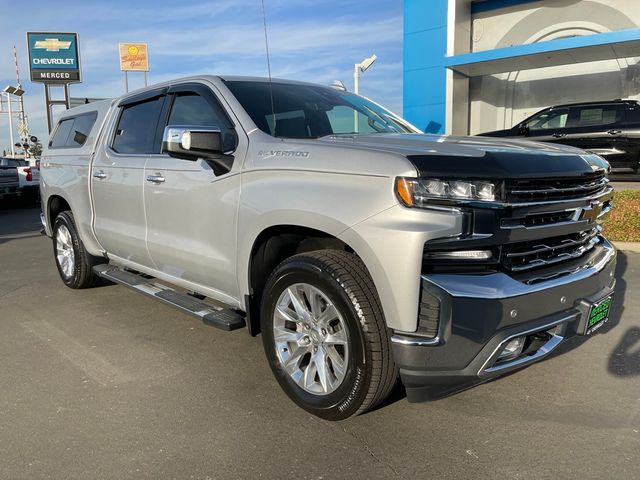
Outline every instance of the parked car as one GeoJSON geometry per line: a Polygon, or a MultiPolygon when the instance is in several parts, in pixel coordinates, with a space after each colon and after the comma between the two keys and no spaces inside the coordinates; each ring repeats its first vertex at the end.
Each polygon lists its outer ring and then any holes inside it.
{"type": "Polygon", "coordinates": [[[614,171],[640,173],[640,104],[634,100],[615,100],[609,101],[579,103],[555,106],[542,110],[510,129],[482,133],[480,136],[523,138],[539,141],[564,144],[574,146],[602,156],[610,163],[614,171]]]}
{"type": "Polygon", "coordinates": [[[593,333],[607,320],[615,282],[615,249],[602,235],[599,223],[611,210],[612,189],[607,181],[608,164],[598,156],[568,146],[494,139],[429,136],[374,102],[345,91],[307,83],[244,77],[199,76],[163,83],[111,100],[80,106],[62,113],[42,156],[42,217],[62,282],[74,289],[92,286],[99,276],[120,283],[226,331],[245,327],[252,336],[261,332],[267,360],[279,384],[294,402],[311,413],[334,421],[361,413],[384,401],[400,375],[410,401],[424,400],[491,379],[544,358],[569,337],[593,333]]]}
{"type": "Polygon", "coordinates": [[[19,188],[20,184],[18,171],[15,165],[10,166],[7,162],[3,162],[4,159],[0,159],[0,200],[19,197],[21,193],[19,188]]]}
{"type": "Polygon", "coordinates": [[[38,166],[31,166],[27,160],[18,158],[10,158],[2,157],[0,160],[0,166],[13,167],[17,170],[19,181],[19,190],[24,198],[33,199],[39,199],[39,188],[40,172],[38,166]]]}

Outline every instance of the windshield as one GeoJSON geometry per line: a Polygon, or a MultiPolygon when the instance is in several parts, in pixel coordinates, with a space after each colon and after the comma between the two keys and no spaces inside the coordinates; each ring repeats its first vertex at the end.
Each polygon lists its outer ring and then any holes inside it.
{"type": "Polygon", "coordinates": [[[298,138],[316,138],[329,135],[386,133],[422,133],[416,128],[379,105],[355,94],[326,87],[302,84],[272,83],[273,97],[273,113],[271,107],[271,95],[269,83],[265,81],[226,81],[225,83],[249,115],[258,128],[275,137],[298,138]]]}

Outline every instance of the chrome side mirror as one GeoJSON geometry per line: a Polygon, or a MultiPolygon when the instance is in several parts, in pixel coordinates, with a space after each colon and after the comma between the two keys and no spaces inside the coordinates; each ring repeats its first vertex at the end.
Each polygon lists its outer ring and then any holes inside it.
{"type": "Polygon", "coordinates": [[[202,158],[207,159],[218,156],[223,154],[222,136],[219,128],[215,126],[184,126],[168,125],[164,130],[162,148],[162,153],[167,153],[169,156],[193,161],[202,158]]]}

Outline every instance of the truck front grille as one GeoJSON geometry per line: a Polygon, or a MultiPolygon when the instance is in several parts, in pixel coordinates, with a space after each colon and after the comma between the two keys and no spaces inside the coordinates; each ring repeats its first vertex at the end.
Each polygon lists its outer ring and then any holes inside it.
{"type": "Polygon", "coordinates": [[[542,240],[521,242],[503,245],[502,249],[501,262],[506,269],[516,272],[552,264],[579,257],[590,250],[600,241],[598,236],[601,229],[597,228],[572,234],[548,238],[542,240]]]}
{"type": "Polygon", "coordinates": [[[559,201],[572,199],[586,197],[598,194],[606,188],[608,181],[604,172],[595,172],[595,173],[577,178],[567,178],[507,180],[505,186],[506,201],[514,203],[529,202],[552,201],[559,201]]]}

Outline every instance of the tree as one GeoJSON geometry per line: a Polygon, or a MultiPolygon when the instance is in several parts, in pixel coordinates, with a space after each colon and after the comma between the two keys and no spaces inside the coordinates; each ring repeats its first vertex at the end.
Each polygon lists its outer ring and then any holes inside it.
{"type": "Polygon", "coordinates": [[[40,157],[42,153],[42,145],[40,142],[36,142],[31,144],[28,150],[29,154],[34,157],[40,157]]]}

